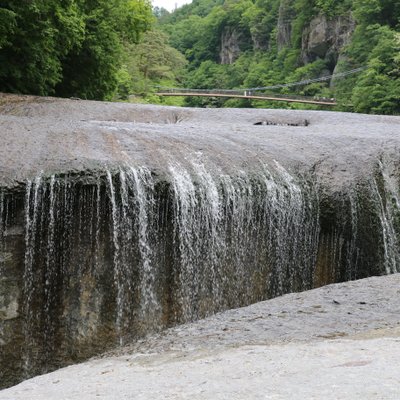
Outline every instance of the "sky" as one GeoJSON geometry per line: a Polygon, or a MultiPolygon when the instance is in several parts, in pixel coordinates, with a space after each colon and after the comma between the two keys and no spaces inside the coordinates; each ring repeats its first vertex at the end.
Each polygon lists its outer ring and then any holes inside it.
{"type": "Polygon", "coordinates": [[[175,9],[175,4],[179,7],[183,5],[191,2],[191,0],[152,0],[152,3],[154,7],[162,7],[168,10],[169,11],[171,11],[175,9]]]}

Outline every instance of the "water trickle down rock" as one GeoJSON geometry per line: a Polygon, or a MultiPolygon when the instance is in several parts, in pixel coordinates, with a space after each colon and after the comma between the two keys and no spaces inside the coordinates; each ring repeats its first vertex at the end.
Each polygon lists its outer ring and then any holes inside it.
{"type": "Polygon", "coordinates": [[[372,191],[375,195],[379,218],[382,229],[382,238],[384,250],[384,260],[383,264],[387,274],[394,273],[399,270],[400,260],[400,250],[399,246],[400,232],[400,210],[399,185],[398,181],[394,174],[391,175],[386,165],[380,160],[377,161],[377,177],[371,180],[372,191]],[[382,187],[379,188],[378,178],[380,179],[382,187]]]}
{"type": "Polygon", "coordinates": [[[202,164],[192,163],[193,175],[179,165],[171,166],[175,203],[175,231],[176,267],[181,291],[176,301],[179,306],[181,321],[196,319],[225,308],[239,306],[294,290],[299,290],[311,287],[318,240],[318,214],[315,193],[307,186],[302,187],[277,163],[272,174],[267,168],[251,177],[243,171],[236,177],[223,175],[213,178],[202,164]]]}
{"type": "Polygon", "coordinates": [[[338,194],[339,202],[325,194],[312,175],[294,175],[278,163],[262,164],[255,170],[238,170],[228,175],[197,155],[180,162],[170,161],[167,178],[161,179],[144,166],[112,166],[102,174],[82,176],[72,175],[58,176],[41,174],[26,183],[25,196],[0,194],[1,217],[0,278],[7,281],[8,295],[16,303],[19,317],[5,325],[3,315],[4,304],[11,304],[2,300],[2,343],[8,358],[1,360],[2,381],[7,383],[84,359],[117,343],[122,343],[175,324],[197,319],[228,308],[237,307],[289,292],[303,290],[325,283],[397,271],[399,263],[399,184],[389,166],[381,160],[377,165],[375,175],[361,182],[352,190],[338,194]],[[12,290],[6,270],[8,255],[17,260],[22,248],[24,253],[16,290],[12,290]],[[9,236],[19,223],[26,232],[10,247],[9,236]],[[4,363],[12,358],[12,367],[3,368],[4,363]]]}
{"type": "Polygon", "coordinates": [[[319,286],[333,282],[364,278],[369,276],[400,272],[400,206],[399,198],[400,188],[398,179],[399,169],[382,160],[377,160],[375,170],[372,175],[359,180],[357,184],[338,193],[329,202],[330,206],[323,199],[320,205],[322,211],[321,222],[321,231],[314,284],[319,286]]]}
{"type": "Polygon", "coordinates": [[[6,384],[22,378],[20,366],[22,357],[20,351],[24,341],[22,319],[21,302],[23,283],[24,245],[23,224],[23,201],[21,201],[15,196],[11,194],[5,189],[0,189],[0,382],[6,384]]]}
{"type": "Polygon", "coordinates": [[[98,218],[99,186],[85,185],[74,179],[53,176],[47,178],[40,176],[27,182],[25,198],[25,256],[23,278],[23,294],[20,307],[23,311],[23,327],[24,345],[22,349],[24,375],[29,376],[37,372],[51,370],[60,363],[59,358],[71,360],[79,359],[79,345],[90,343],[89,348],[97,348],[93,338],[99,336],[98,328],[107,329],[106,321],[99,322],[104,313],[106,289],[109,274],[104,272],[104,267],[109,265],[109,260],[101,259],[109,250],[104,251],[99,244],[104,237],[99,231],[101,222],[98,218]],[[75,352],[73,345],[77,347],[75,352]]]}
{"type": "Polygon", "coordinates": [[[117,291],[117,312],[116,325],[121,342],[126,337],[135,336],[162,328],[161,320],[159,295],[155,286],[158,261],[156,257],[159,253],[157,239],[151,239],[154,235],[156,216],[154,193],[154,182],[150,171],[145,168],[138,168],[129,167],[120,169],[118,175],[112,176],[111,172],[107,171],[109,197],[111,202],[112,232],[114,248],[114,280],[117,291]]]}

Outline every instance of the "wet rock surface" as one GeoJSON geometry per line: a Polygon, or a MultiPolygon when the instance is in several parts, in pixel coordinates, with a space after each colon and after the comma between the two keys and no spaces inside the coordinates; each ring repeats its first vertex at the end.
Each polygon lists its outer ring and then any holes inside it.
{"type": "Polygon", "coordinates": [[[326,286],[305,292],[289,294],[242,308],[227,311],[191,324],[175,327],[157,336],[153,336],[110,354],[115,355],[134,353],[160,353],[168,351],[188,351],[205,349],[213,349],[246,345],[265,345],[294,342],[305,342],[346,337],[378,337],[395,332],[400,333],[400,273],[389,276],[368,278],[361,280],[326,286]]]}
{"type": "Polygon", "coordinates": [[[365,174],[380,155],[390,156],[399,153],[400,139],[400,118],[324,112],[278,110],[210,109],[191,109],[137,105],[9,95],[0,95],[1,140],[0,153],[0,186],[15,186],[29,178],[34,178],[42,169],[46,174],[101,169],[106,164],[126,162],[145,163],[153,170],[162,170],[168,160],[201,152],[215,166],[227,171],[251,167],[262,161],[269,162],[276,159],[286,167],[293,166],[307,169],[314,167],[321,179],[328,179],[331,189],[339,188],[365,174]],[[309,126],[286,126],[299,121],[309,120],[309,126]],[[253,126],[264,119],[278,125],[253,126]]]}
{"type": "MultiPolygon", "coordinates": [[[[397,272],[400,264],[400,118],[309,111],[188,109],[22,96],[0,95],[0,345],[0,386],[4,387],[35,375],[86,359],[118,344],[134,341],[149,333],[208,316],[216,312],[253,303],[290,292],[296,292],[336,282],[397,272]]],[[[291,333],[283,312],[258,321],[266,332],[273,332],[278,320],[291,333]]],[[[334,302],[323,312],[316,311],[309,320],[319,324],[338,305],[334,302]]],[[[214,340],[224,342],[225,332],[233,339],[236,331],[227,324],[214,340]]]]}
{"type": "Polygon", "coordinates": [[[400,274],[328,286],[303,293],[291,294],[243,308],[225,312],[203,320],[171,329],[160,335],[149,337],[135,344],[104,355],[103,359],[97,359],[29,380],[17,386],[0,392],[0,399],[44,399],[48,398],[85,399],[107,398],[112,399],[189,399],[229,398],[274,399],[339,399],[396,399],[400,388],[398,377],[400,366],[398,358],[400,330],[400,274]]]}

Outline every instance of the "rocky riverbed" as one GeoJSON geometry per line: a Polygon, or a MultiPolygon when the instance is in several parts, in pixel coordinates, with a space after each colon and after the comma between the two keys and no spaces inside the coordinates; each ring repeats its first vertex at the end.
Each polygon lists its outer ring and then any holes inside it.
{"type": "Polygon", "coordinates": [[[158,335],[152,336],[93,360],[26,381],[14,387],[0,392],[0,400],[86,399],[260,399],[370,399],[397,400],[400,392],[400,275],[396,274],[328,286],[305,292],[287,295],[243,308],[228,311],[194,323],[178,326],[158,335]]]}
{"type": "Polygon", "coordinates": [[[247,170],[252,166],[276,160],[286,168],[293,167],[304,171],[313,168],[322,180],[328,180],[331,190],[339,189],[368,173],[371,166],[379,155],[387,159],[398,153],[400,146],[400,118],[332,112],[288,110],[242,109],[197,109],[89,101],[0,94],[0,121],[1,125],[0,148],[0,186],[15,186],[29,178],[34,179],[41,170],[46,174],[91,171],[102,168],[106,165],[126,163],[143,164],[165,176],[165,166],[172,159],[184,163],[186,157],[196,155],[199,159],[226,173],[242,169],[247,170]]]}

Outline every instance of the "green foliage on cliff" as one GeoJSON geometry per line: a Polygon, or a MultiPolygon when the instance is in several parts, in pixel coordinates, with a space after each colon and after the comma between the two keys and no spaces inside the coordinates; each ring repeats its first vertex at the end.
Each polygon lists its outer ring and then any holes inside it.
{"type": "Polygon", "coordinates": [[[5,0],[0,3],[0,91],[44,95],[76,96],[91,99],[103,99],[112,97],[118,82],[118,75],[122,60],[123,49],[126,44],[137,42],[141,33],[149,28],[152,22],[151,6],[148,0],[35,0],[25,1],[5,0]]]}
{"type": "MultiPolygon", "coordinates": [[[[321,77],[362,67],[366,69],[356,74],[322,82],[282,89],[279,92],[321,97],[334,97],[338,99],[339,109],[371,113],[400,114],[400,60],[399,56],[400,2],[393,0],[293,0],[196,0],[171,14],[166,13],[159,18],[159,27],[170,36],[170,44],[184,54],[189,63],[183,86],[194,88],[239,88],[260,87],[321,77]]],[[[192,98],[187,100],[187,104],[205,106],[238,105],[257,106],[257,103],[192,98]]],[[[294,104],[287,107],[299,107],[294,104]]]]}
{"type": "Polygon", "coordinates": [[[400,114],[400,33],[395,33],[386,26],[383,26],[375,29],[379,32],[379,37],[368,58],[368,69],[359,77],[352,94],[352,99],[356,110],[362,112],[367,112],[389,114],[400,114]]]}

